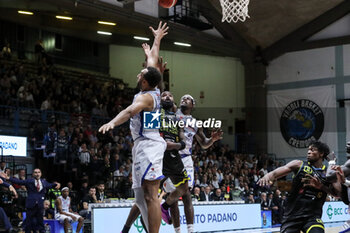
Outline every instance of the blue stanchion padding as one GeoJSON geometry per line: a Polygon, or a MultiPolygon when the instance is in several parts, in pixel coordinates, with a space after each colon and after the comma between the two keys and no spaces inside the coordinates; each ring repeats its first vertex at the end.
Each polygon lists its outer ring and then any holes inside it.
{"type": "Polygon", "coordinates": [[[261,220],[262,226],[260,227],[265,228],[271,228],[272,226],[272,216],[271,211],[261,211],[261,220]]]}
{"type": "MultiPolygon", "coordinates": [[[[59,221],[55,220],[44,220],[44,225],[49,225],[50,227],[50,232],[53,233],[64,233],[64,228],[63,224],[60,224],[59,221]]],[[[77,229],[78,222],[73,222],[75,223],[71,223],[72,229],[73,227],[73,232],[76,232],[76,227],[77,229]]],[[[82,228],[79,233],[83,233],[83,228],[82,228]]]]}

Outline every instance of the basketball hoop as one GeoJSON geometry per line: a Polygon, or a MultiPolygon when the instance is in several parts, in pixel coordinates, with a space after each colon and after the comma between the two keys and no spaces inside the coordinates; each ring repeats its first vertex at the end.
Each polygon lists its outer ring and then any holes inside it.
{"type": "Polygon", "coordinates": [[[233,21],[235,23],[239,20],[243,22],[245,21],[248,16],[249,19],[248,10],[249,0],[220,0],[222,11],[223,16],[222,18],[222,22],[226,21],[229,23],[233,21]]]}

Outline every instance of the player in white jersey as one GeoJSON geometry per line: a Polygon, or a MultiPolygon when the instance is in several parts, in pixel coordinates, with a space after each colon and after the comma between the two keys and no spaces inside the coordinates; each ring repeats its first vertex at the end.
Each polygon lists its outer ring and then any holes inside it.
{"type": "Polygon", "coordinates": [[[64,232],[67,233],[70,226],[71,228],[70,223],[77,221],[79,222],[76,231],[78,233],[81,229],[83,224],[84,218],[77,214],[78,213],[73,213],[70,204],[71,201],[69,195],[69,187],[65,187],[61,190],[62,194],[62,195],[57,198],[55,202],[55,219],[59,221],[60,223],[64,225],[64,232]]]}
{"type": "Polygon", "coordinates": [[[156,31],[151,27],[154,37],[152,49],[148,49],[143,45],[147,58],[147,68],[143,69],[138,76],[138,86],[141,90],[134,98],[133,103],[128,107],[122,111],[112,120],[100,128],[98,131],[104,133],[109,130],[124,123],[130,119],[130,128],[134,142],[132,151],[133,159],[133,166],[132,173],[136,204],[139,208],[144,221],[149,233],[158,233],[161,221],[161,212],[158,200],[158,190],[161,178],[163,178],[162,171],[163,154],[166,148],[166,143],[159,133],[159,129],[145,129],[143,120],[144,112],[155,112],[152,117],[157,117],[160,109],[160,92],[157,86],[162,78],[158,67],[160,41],[167,33],[168,27],[160,22],[156,31]]]}
{"type": "MultiPolygon", "coordinates": [[[[194,219],[194,213],[190,191],[193,187],[194,181],[194,169],[192,157],[192,150],[193,138],[195,137],[197,141],[203,149],[207,149],[216,141],[222,139],[222,132],[220,129],[211,131],[211,138],[207,138],[204,133],[202,128],[197,128],[196,125],[187,127],[185,123],[184,131],[186,147],[178,153],[182,156],[182,161],[187,172],[189,178],[188,185],[190,188],[182,197],[185,213],[187,225],[188,233],[192,233],[194,231],[193,227],[194,219]]],[[[195,120],[191,114],[195,104],[195,100],[192,96],[187,94],[181,97],[180,104],[180,109],[176,112],[177,119],[185,122],[188,120],[195,120]]],[[[179,211],[178,207],[177,202],[170,207],[171,214],[175,231],[176,233],[180,233],[180,226],[179,211]]]]}

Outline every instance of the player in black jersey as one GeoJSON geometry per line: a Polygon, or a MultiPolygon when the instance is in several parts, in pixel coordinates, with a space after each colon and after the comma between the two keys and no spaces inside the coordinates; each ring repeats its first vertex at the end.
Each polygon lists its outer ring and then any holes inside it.
{"type": "Polygon", "coordinates": [[[329,147],[324,143],[317,141],[310,144],[308,148],[307,163],[300,160],[294,160],[285,165],[270,172],[258,181],[259,186],[269,186],[277,179],[287,175],[291,172],[294,172],[294,176],[292,185],[292,189],[288,196],[285,210],[282,221],[281,229],[281,233],[298,233],[302,231],[305,233],[324,233],[324,225],[321,219],[322,213],[322,207],[326,199],[327,193],[333,191],[328,188],[328,184],[325,182],[326,172],[326,168],[323,161],[329,153],[329,147]],[[318,184],[316,184],[311,182],[318,179],[318,184]]]}
{"type": "Polygon", "coordinates": [[[161,103],[162,107],[161,112],[162,113],[161,118],[162,123],[161,125],[160,132],[163,137],[167,143],[167,149],[164,154],[163,163],[163,175],[169,178],[176,189],[171,191],[165,202],[161,205],[162,213],[162,218],[166,223],[171,224],[171,218],[168,210],[171,205],[178,201],[178,199],[188,191],[188,182],[189,178],[183,164],[179,151],[180,150],[184,149],[186,145],[184,141],[185,139],[183,129],[178,126],[173,125],[178,121],[174,112],[174,101],[173,96],[170,92],[166,91],[161,94],[161,103]]]}

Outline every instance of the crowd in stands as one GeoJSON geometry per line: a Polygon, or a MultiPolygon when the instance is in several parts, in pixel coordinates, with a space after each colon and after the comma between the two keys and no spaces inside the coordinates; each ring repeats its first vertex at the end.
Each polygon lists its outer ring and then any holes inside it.
{"type": "Polygon", "coordinates": [[[65,72],[46,62],[44,58],[40,64],[36,72],[29,72],[21,61],[13,63],[9,63],[2,59],[0,65],[0,100],[3,105],[17,106],[24,107],[73,113],[89,113],[104,117],[113,117],[132,101],[129,93],[126,92],[125,85],[121,82],[111,79],[108,81],[95,79],[89,75],[82,73],[80,80],[73,80],[66,77],[65,72]]]}

